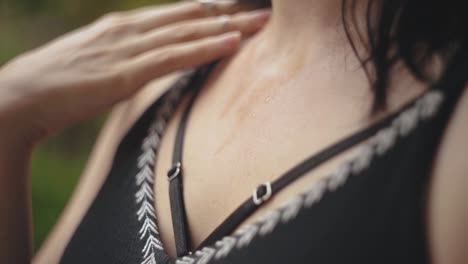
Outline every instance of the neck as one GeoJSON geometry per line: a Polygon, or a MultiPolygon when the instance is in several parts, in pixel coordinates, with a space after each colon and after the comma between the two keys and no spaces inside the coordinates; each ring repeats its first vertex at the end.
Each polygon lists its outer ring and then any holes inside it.
{"type": "MultiPolygon", "coordinates": [[[[283,0],[271,0],[272,6],[272,16],[267,26],[265,27],[263,35],[278,45],[278,48],[290,45],[298,45],[316,43],[321,43],[329,46],[331,42],[337,44],[350,44],[345,34],[343,23],[342,4],[343,0],[293,0],[289,1],[283,0]]],[[[357,12],[355,18],[365,17],[362,12],[365,8],[367,1],[358,1],[354,10],[349,10],[349,12],[357,12]]],[[[361,25],[363,21],[354,21],[361,25]]]]}
{"type": "Polygon", "coordinates": [[[296,0],[292,1],[278,0],[272,0],[273,12],[271,24],[273,29],[279,33],[297,36],[296,34],[300,33],[305,35],[309,35],[313,32],[326,30],[331,28],[335,28],[341,24],[341,0],[296,0]]]}
{"type": "MultiPolygon", "coordinates": [[[[272,15],[266,26],[246,42],[244,48],[240,54],[236,56],[235,63],[243,73],[247,83],[255,83],[251,80],[270,78],[279,82],[285,82],[289,80],[298,80],[298,76],[309,77],[311,72],[338,71],[354,71],[360,66],[360,62],[354,54],[343,25],[342,0],[272,0],[272,15]]],[[[356,8],[348,12],[354,12],[356,19],[351,26],[355,23],[362,23],[358,19],[363,18],[361,4],[364,8],[367,1],[358,0],[356,8]]],[[[355,41],[356,49],[361,50],[359,39],[355,36],[351,36],[355,41]]],[[[357,31],[352,27],[351,33],[357,31]]]]}

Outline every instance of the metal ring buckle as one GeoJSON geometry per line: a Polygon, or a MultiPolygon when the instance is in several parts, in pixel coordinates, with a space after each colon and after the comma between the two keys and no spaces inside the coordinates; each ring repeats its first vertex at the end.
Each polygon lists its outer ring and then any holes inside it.
{"type": "Polygon", "coordinates": [[[181,162],[177,162],[168,172],[168,181],[171,181],[180,175],[181,170],[181,166],[182,166],[181,162]]]}
{"type": "Polygon", "coordinates": [[[253,201],[256,205],[260,205],[269,199],[272,195],[272,191],[271,184],[270,182],[265,182],[267,183],[262,184],[256,188],[253,192],[252,199],[253,197],[253,201]],[[266,192],[263,196],[259,197],[258,193],[260,189],[261,188],[266,188],[266,192]]]}

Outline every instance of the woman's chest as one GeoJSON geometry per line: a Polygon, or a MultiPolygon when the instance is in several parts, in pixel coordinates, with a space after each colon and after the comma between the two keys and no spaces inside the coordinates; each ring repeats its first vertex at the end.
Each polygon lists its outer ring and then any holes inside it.
{"type": "MultiPolygon", "coordinates": [[[[266,84],[261,81],[252,81],[254,87],[242,90],[236,89],[236,82],[226,74],[218,78],[214,77],[206,81],[188,116],[182,152],[183,190],[188,227],[193,243],[192,248],[196,247],[240,205],[247,199],[251,198],[254,191],[259,185],[277,180],[286,172],[307,158],[346,137],[374,123],[379,117],[369,118],[370,92],[360,78],[352,78],[347,82],[348,93],[338,94],[332,90],[345,85],[339,81],[331,81],[332,78],[320,78],[316,76],[315,84],[319,87],[329,87],[325,90],[310,87],[310,77],[290,83],[275,83],[271,77],[266,84]]],[[[155,173],[155,210],[163,244],[170,255],[175,256],[175,246],[169,198],[169,185],[167,173],[174,163],[172,159],[177,132],[181,117],[188,104],[189,95],[176,109],[169,122],[161,142],[158,152],[155,173]]],[[[283,189],[243,222],[242,226],[252,222],[263,215],[268,210],[279,207],[295,195],[302,192],[359,150],[358,146],[354,146],[312,171],[305,172],[303,176],[283,189]]],[[[409,94],[393,101],[391,108],[397,108],[414,95],[409,94]]]]}
{"type": "MultiPolygon", "coordinates": [[[[301,161],[362,126],[358,121],[361,117],[358,111],[345,115],[339,114],[343,109],[338,108],[336,115],[341,118],[329,118],[335,114],[329,113],[327,120],[317,113],[308,114],[300,105],[278,108],[262,105],[249,109],[247,113],[242,112],[242,106],[234,110],[235,115],[229,114],[224,104],[219,104],[207,95],[201,94],[199,103],[194,106],[188,120],[182,153],[183,191],[189,229],[193,244],[192,249],[197,246],[243,202],[251,197],[253,192],[261,183],[272,182],[301,161]]],[[[167,126],[158,151],[155,173],[155,211],[162,241],[169,255],[175,256],[175,245],[171,214],[169,194],[169,184],[167,173],[173,164],[172,156],[178,128],[183,111],[187,106],[187,99],[178,107],[167,126]]],[[[252,222],[269,210],[279,207],[296,194],[320,179],[320,175],[333,168],[354,151],[349,151],[288,186],[244,221],[241,227],[252,222]]]]}

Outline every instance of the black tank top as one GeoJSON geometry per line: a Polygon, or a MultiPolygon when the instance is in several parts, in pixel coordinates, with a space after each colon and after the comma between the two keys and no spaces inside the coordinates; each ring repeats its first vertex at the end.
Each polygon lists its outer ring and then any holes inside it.
{"type": "Polygon", "coordinates": [[[212,68],[213,64],[188,71],[146,110],[121,141],[116,152],[111,169],[100,191],[72,237],[63,254],[61,263],[119,263],[134,264],[175,263],[179,264],[250,263],[409,263],[416,264],[429,262],[425,215],[425,196],[433,162],[438,146],[451,115],[465,84],[459,79],[442,80],[439,87],[433,87],[394,114],[356,134],[350,136],[306,160],[290,171],[299,176],[314,168],[314,162],[318,164],[331,158],[344,149],[358,143],[362,139],[367,139],[359,148],[357,154],[342,163],[331,173],[323,177],[304,192],[291,198],[285,206],[270,211],[253,224],[247,226],[232,234],[214,235],[194,252],[175,259],[168,256],[160,239],[154,207],[154,164],[158,151],[158,146],[171,115],[184,96],[201,85],[212,68]]]}

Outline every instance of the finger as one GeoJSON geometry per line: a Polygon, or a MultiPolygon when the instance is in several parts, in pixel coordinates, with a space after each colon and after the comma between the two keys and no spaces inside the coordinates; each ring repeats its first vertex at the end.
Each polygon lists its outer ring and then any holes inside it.
{"type": "Polygon", "coordinates": [[[199,40],[168,46],[164,48],[145,53],[130,60],[121,68],[125,77],[125,82],[135,84],[130,86],[135,86],[139,87],[154,79],[174,71],[198,66],[209,62],[233,53],[239,46],[241,39],[241,32],[230,32],[219,36],[210,37],[199,40]]]}
{"type": "Polygon", "coordinates": [[[181,21],[213,16],[218,16],[224,14],[233,14],[243,10],[247,10],[248,6],[237,4],[237,2],[232,0],[219,0],[213,2],[212,6],[208,8],[196,1],[187,1],[163,5],[165,6],[160,6],[148,7],[130,11],[129,15],[134,22],[135,26],[139,28],[139,30],[143,32],[162,26],[181,21]]]}
{"type": "Polygon", "coordinates": [[[173,24],[151,32],[140,37],[136,37],[123,45],[124,52],[130,56],[137,55],[150,50],[168,45],[191,41],[211,36],[218,35],[232,31],[238,31],[244,34],[251,34],[259,30],[265,23],[268,19],[271,13],[270,9],[265,9],[249,12],[245,12],[230,16],[224,15],[213,18],[206,18],[173,24]]]}

